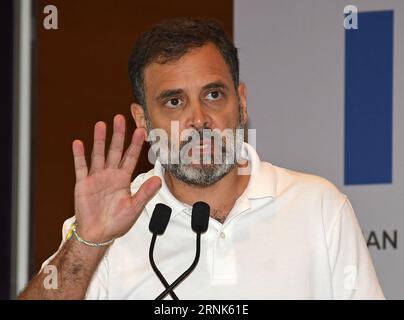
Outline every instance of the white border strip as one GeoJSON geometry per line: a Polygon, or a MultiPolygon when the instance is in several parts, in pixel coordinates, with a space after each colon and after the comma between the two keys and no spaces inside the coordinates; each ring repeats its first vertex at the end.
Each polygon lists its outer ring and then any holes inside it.
{"type": "Polygon", "coordinates": [[[18,148],[17,189],[17,232],[16,239],[17,243],[16,262],[16,290],[17,294],[25,287],[28,281],[29,263],[29,242],[30,234],[29,230],[30,218],[30,161],[31,157],[30,153],[31,137],[31,52],[32,22],[31,15],[32,5],[31,0],[19,0],[19,34],[17,35],[18,43],[18,120],[17,124],[18,140],[18,148]]]}

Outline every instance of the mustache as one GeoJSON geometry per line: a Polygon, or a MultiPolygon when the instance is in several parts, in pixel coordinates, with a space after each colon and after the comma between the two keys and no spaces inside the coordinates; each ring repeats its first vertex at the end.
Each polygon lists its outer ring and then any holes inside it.
{"type": "MultiPolygon", "coordinates": [[[[216,145],[217,140],[223,148],[226,143],[226,135],[221,133],[220,131],[216,131],[213,129],[207,128],[202,129],[192,129],[192,134],[185,135],[185,139],[181,139],[178,144],[180,150],[186,146],[190,147],[199,146],[208,143],[212,145],[216,145]]],[[[172,141],[169,142],[172,143],[172,141]]]]}

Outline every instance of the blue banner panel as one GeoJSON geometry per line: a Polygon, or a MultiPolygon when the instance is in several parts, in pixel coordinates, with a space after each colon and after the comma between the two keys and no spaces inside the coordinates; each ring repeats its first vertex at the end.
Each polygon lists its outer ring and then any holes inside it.
{"type": "Polygon", "coordinates": [[[393,11],[375,11],[358,13],[358,29],[345,30],[345,130],[344,179],[346,185],[371,184],[392,183],[392,115],[393,79],[393,11]]]}

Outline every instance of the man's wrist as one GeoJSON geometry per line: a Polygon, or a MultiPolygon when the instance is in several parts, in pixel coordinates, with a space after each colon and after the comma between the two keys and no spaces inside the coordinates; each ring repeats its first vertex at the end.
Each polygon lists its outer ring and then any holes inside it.
{"type": "Polygon", "coordinates": [[[74,239],[81,243],[90,247],[108,247],[113,243],[115,239],[114,238],[107,240],[93,240],[93,237],[82,236],[81,232],[78,231],[79,226],[76,220],[71,226],[66,237],[66,240],[69,240],[74,239]]]}

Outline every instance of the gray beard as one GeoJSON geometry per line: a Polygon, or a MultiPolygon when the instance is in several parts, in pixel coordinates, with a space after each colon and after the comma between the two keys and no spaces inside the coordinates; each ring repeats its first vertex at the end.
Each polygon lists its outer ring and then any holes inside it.
{"type": "Polygon", "coordinates": [[[225,176],[234,168],[236,164],[209,164],[200,165],[197,167],[192,167],[192,165],[186,164],[166,164],[162,165],[170,174],[179,180],[187,184],[193,185],[199,187],[207,187],[212,185],[221,179],[225,176]]]}
{"type": "MultiPolygon", "coordinates": [[[[234,150],[230,150],[230,154],[234,154],[234,158],[231,163],[227,163],[224,161],[218,164],[211,163],[207,164],[202,163],[197,165],[193,164],[187,164],[181,163],[181,157],[179,164],[173,164],[169,162],[162,165],[170,174],[179,180],[185,183],[193,185],[199,187],[207,187],[212,185],[221,179],[229,173],[236,165],[236,159],[234,150]]],[[[225,148],[225,145],[222,146],[225,148]]]]}
{"type": "MultiPolygon", "coordinates": [[[[172,164],[170,160],[166,163],[162,163],[163,168],[170,174],[177,179],[185,183],[199,187],[208,187],[214,184],[228,174],[231,170],[237,166],[237,162],[236,155],[241,153],[242,143],[236,143],[226,151],[233,155],[234,159],[229,163],[223,161],[219,164],[209,163],[211,164],[197,164],[199,165],[181,163],[181,158],[179,164],[172,164]]],[[[241,106],[239,109],[239,116],[238,123],[234,131],[234,138],[236,135],[236,129],[244,129],[242,119],[241,106]]],[[[146,122],[148,133],[151,129],[152,128],[150,120],[148,116],[146,116],[146,122]]],[[[226,143],[222,141],[224,150],[228,147],[226,143]]],[[[202,138],[202,130],[198,130],[200,133],[202,138]]],[[[223,150],[223,154],[227,153],[223,150]]]]}

